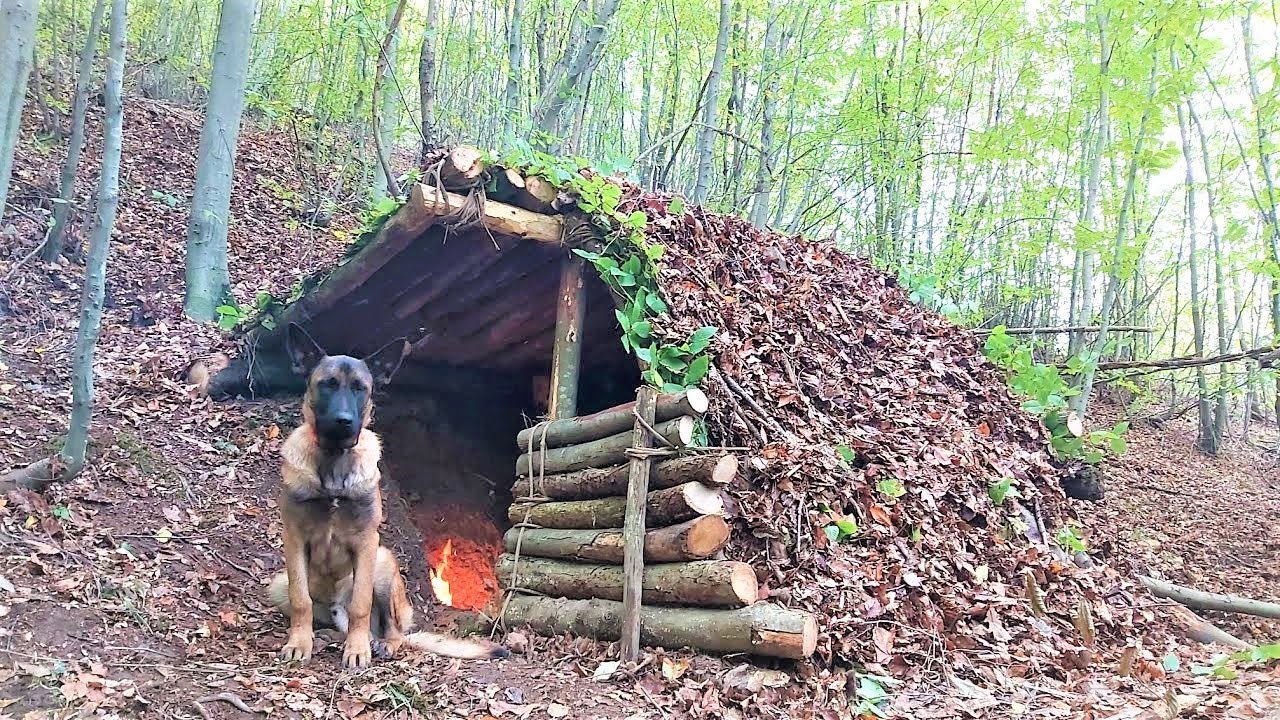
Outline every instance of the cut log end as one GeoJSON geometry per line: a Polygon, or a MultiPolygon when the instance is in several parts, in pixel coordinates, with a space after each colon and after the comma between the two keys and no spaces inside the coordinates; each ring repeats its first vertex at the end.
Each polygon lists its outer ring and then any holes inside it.
{"type": "Polygon", "coordinates": [[[736,476],[738,471],[738,460],[736,456],[732,455],[724,455],[717,460],[710,477],[710,483],[719,486],[728,486],[736,476]]]}
{"type": "MultiPolygon", "coordinates": [[[[781,657],[795,657],[797,642],[794,634],[760,629],[757,633],[756,645],[758,654],[781,657]]],[[[816,651],[818,636],[818,626],[815,616],[807,614],[803,616],[799,642],[799,657],[809,657],[816,651]]]]}
{"type": "Polygon", "coordinates": [[[723,515],[724,511],[723,499],[718,488],[709,487],[700,483],[693,482],[680,486],[686,504],[689,509],[697,514],[706,515],[723,515]]]}
{"type": "Polygon", "coordinates": [[[696,427],[696,422],[693,417],[685,416],[678,419],[678,442],[675,443],[681,447],[690,447],[693,443],[694,434],[696,427]]]}

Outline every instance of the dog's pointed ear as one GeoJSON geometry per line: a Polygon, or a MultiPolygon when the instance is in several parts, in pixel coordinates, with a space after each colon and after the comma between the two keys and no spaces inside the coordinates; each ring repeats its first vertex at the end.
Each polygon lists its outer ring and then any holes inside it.
{"type": "Polygon", "coordinates": [[[406,339],[400,338],[385,345],[364,359],[376,384],[385,385],[389,383],[391,379],[411,350],[411,345],[406,339]]]}
{"type": "Polygon", "coordinates": [[[295,323],[290,323],[287,329],[286,340],[286,347],[293,373],[306,377],[327,354],[303,328],[295,323]]]}

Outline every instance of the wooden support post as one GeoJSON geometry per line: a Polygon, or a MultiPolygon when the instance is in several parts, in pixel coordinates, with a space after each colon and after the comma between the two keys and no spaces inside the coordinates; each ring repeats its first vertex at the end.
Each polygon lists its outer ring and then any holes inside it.
{"type": "MultiPolygon", "coordinates": [[[[631,459],[623,533],[624,539],[624,576],[621,633],[621,654],[623,662],[632,662],[638,659],[640,644],[640,615],[643,586],[645,518],[651,460],[644,457],[631,459]]],[[[634,448],[649,448],[653,440],[645,425],[653,426],[656,410],[657,390],[647,385],[641,385],[635,406],[638,417],[634,425],[634,448]]]]}
{"type": "Polygon", "coordinates": [[[584,316],[585,312],[584,271],[585,260],[573,254],[563,261],[557,305],[557,315],[553,355],[551,389],[548,405],[550,418],[557,420],[576,416],[584,316]]]}

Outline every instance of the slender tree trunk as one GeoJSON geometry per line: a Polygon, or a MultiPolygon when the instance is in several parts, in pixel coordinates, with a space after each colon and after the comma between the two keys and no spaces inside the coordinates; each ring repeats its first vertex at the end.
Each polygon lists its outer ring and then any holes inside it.
{"type": "Polygon", "coordinates": [[[3,215],[10,182],[24,103],[33,62],[38,12],[38,0],[0,0],[0,216],[3,215]]]}
{"type": "Polygon", "coordinates": [[[525,0],[512,0],[512,6],[508,24],[508,72],[504,100],[503,133],[506,138],[515,138],[514,123],[519,118],[520,108],[520,90],[522,73],[523,47],[522,29],[525,0]]]}
{"type": "MultiPolygon", "coordinates": [[[[1278,196],[1270,162],[1271,149],[1269,135],[1270,115],[1264,111],[1262,95],[1257,76],[1250,14],[1246,13],[1241,21],[1248,84],[1255,117],[1259,163],[1263,178],[1265,198],[1260,209],[1264,223],[1264,230],[1269,236],[1268,246],[1272,263],[1280,264],[1280,219],[1278,211],[1278,196]]],[[[1270,304],[1273,336],[1280,339],[1280,281],[1272,279],[1270,291],[1270,304]]],[[[1280,375],[1275,379],[1275,403],[1274,408],[1278,422],[1280,422],[1280,375]]]]}
{"type": "Polygon", "coordinates": [[[382,174],[382,179],[375,187],[375,196],[380,197],[387,195],[400,195],[400,190],[391,166],[390,153],[390,131],[383,128],[386,119],[379,116],[379,106],[394,110],[394,89],[385,86],[384,80],[389,68],[393,66],[396,53],[398,29],[407,0],[400,0],[392,9],[388,22],[386,33],[380,47],[374,81],[371,112],[373,135],[376,152],[376,159],[382,174]]]}
{"type": "MultiPolygon", "coordinates": [[[[1213,247],[1215,295],[1218,351],[1221,356],[1230,353],[1231,338],[1234,332],[1227,329],[1228,304],[1226,294],[1225,265],[1214,185],[1215,174],[1212,167],[1206,133],[1192,103],[1187,102],[1187,110],[1195,127],[1199,142],[1206,179],[1205,190],[1213,247]]],[[[1217,396],[1217,404],[1214,421],[1214,434],[1215,444],[1219,449],[1228,432],[1230,375],[1227,362],[1219,365],[1217,396]]]]}
{"type": "Polygon", "coordinates": [[[713,154],[716,129],[720,84],[728,46],[731,18],[731,0],[720,0],[719,23],[717,39],[703,104],[702,123],[698,136],[696,151],[697,174],[691,199],[698,205],[705,204],[709,194],[713,164],[713,154]]]}
{"type": "Polygon", "coordinates": [[[435,78],[436,57],[435,38],[438,31],[438,0],[427,0],[427,13],[426,24],[421,41],[418,74],[420,94],[420,116],[422,143],[420,154],[423,158],[436,146],[440,139],[435,116],[435,108],[437,89],[435,78]]]}
{"type": "Polygon", "coordinates": [[[74,202],[74,184],[85,139],[85,122],[89,92],[92,80],[92,69],[103,16],[105,12],[106,0],[97,0],[94,9],[84,44],[79,57],[76,83],[71,122],[71,130],[66,157],[61,171],[59,197],[54,206],[54,222],[42,251],[42,258],[46,261],[54,261],[63,251],[66,225],[74,202]]]}
{"type": "Polygon", "coordinates": [[[191,207],[187,241],[185,313],[198,321],[211,322],[217,318],[217,307],[227,299],[230,292],[229,284],[227,235],[237,139],[240,129],[252,28],[255,14],[255,0],[223,0],[210,89],[199,149],[199,162],[191,207]]]}
{"type": "MultiPolygon", "coordinates": [[[[636,154],[647,153],[651,148],[653,140],[651,136],[651,117],[652,83],[654,63],[656,31],[650,28],[649,41],[645,50],[645,58],[642,70],[641,86],[641,104],[639,120],[639,147],[636,154]]],[[[650,153],[642,160],[638,170],[639,174],[640,185],[649,190],[652,186],[653,170],[655,162],[650,153]]]]}
{"type": "MultiPolygon", "coordinates": [[[[1192,151],[1185,106],[1180,102],[1176,108],[1185,169],[1186,205],[1186,223],[1189,251],[1189,276],[1195,355],[1205,356],[1205,338],[1203,312],[1199,280],[1199,271],[1197,233],[1196,192],[1192,151]]],[[[1216,454],[1218,450],[1214,429],[1213,409],[1211,405],[1204,368],[1196,367],[1198,422],[1197,448],[1207,454],[1216,454]]]]}
{"type": "Polygon", "coordinates": [[[571,112],[584,93],[599,60],[598,55],[605,39],[611,22],[622,0],[603,0],[593,20],[581,34],[580,38],[570,43],[573,53],[567,52],[552,73],[549,81],[554,87],[544,89],[534,113],[535,124],[542,131],[558,139],[564,132],[564,119],[566,112],[571,112]]]}
{"type": "MultiPolygon", "coordinates": [[[[1158,63],[1153,58],[1144,110],[1140,120],[1134,148],[1129,165],[1125,189],[1120,208],[1115,239],[1113,244],[1107,285],[1104,291],[1098,330],[1093,346],[1094,355],[1099,358],[1105,352],[1109,337],[1109,330],[1113,308],[1123,282],[1123,253],[1127,240],[1141,154],[1146,138],[1146,129],[1149,121],[1156,92],[1158,63]]],[[[1083,421],[1086,414],[1095,374],[1091,364],[1081,377],[1079,394],[1073,398],[1074,409],[1083,421]]]]}
{"type": "Polygon", "coordinates": [[[105,271],[119,198],[118,184],[123,132],[123,80],[125,56],[127,0],[113,0],[110,24],[110,55],[106,70],[104,138],[102,170],[99,182],[95,228],[91,237],[81,302],[81,312],[72,382],[72,409],[68,434],[62,455],[68,478],[77,475],[84,466],[93,401],[93,357],[100,329],[105,289],[105,271]]]}
{"type": "MultiPolygon", "coordinates": [[[[1090,326],[1093,322],[1094,269],[1096,252],[1093,248],[1092,234],[1100,232],[1098,213],[1102,164],[1105,153],[1109,122],[1109,72],[1111,49],[1108,33],[1108,15],[1099,2],[1097,17],[1099,52],[1099,101],[1096,126],[1093,130],[1094,147],[1092,148],[1085,202],[1082,218],[1083,229],[1092,236],[1085,241],[1080,260],[1080,309],[1077,323],[1090,326]]],[[[1076,411],[1082,413],[1088,401],[1087,394],[1082,394],[1075,397],[1076,411]]],[[[1077,349],[1083,346],[1083,336],[1073,342],[1077,349]]]]}
{"type": "Polygon", "coordinates": [[[778,0],[770,0],[761,64],[760,81],[762,125],[758,164],[749,219],[751,223],[763,229],[767,224],[769,215],[772,179],[773,147],[774,142],[773,131],[774,113],[778,91],[779,35],[780,13],[778,0]]]}

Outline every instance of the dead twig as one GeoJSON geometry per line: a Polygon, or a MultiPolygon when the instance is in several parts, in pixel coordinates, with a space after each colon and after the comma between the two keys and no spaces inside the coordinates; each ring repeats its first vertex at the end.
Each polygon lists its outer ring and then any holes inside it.
{"type": "Polygon", "coordinates": [[[208,696],[192,701],[192,705],[203,718],[211,718],[207,711],[203,706],[203,703],[214,702],[226,702],[242,712],[256,715],[262,712],[251,708],[236,694],[228,691],[208,696]]]}

